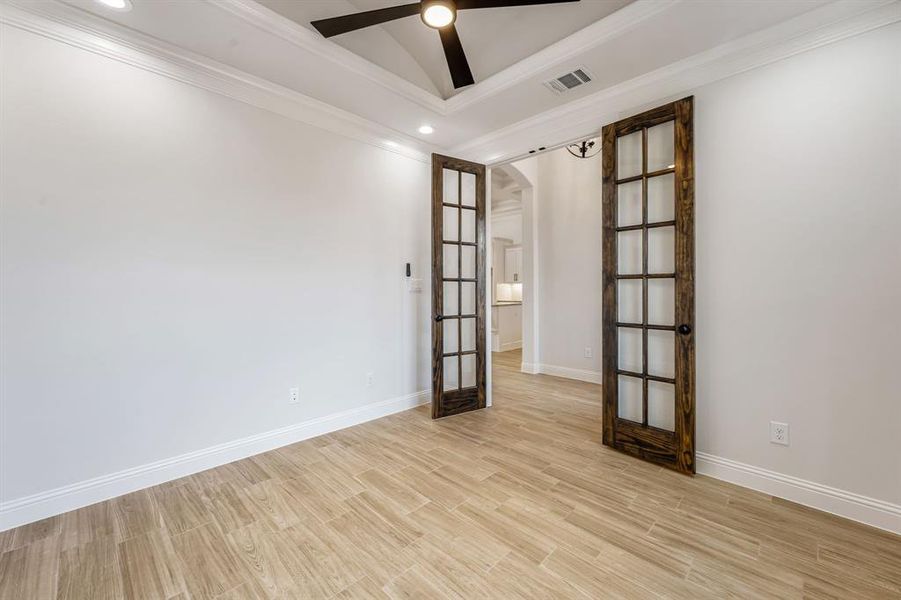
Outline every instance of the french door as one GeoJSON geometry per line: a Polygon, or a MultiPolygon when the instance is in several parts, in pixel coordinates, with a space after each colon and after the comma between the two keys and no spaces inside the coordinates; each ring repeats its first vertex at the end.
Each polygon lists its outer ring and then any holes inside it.
{"type": "Polygon", "coordinates": [[[619,450],[686,473],[695,472],[694,241],[693,100],[689,97],[603,127],[603,180],[603,443],[619,450]]]}
{"type": "Polygon", "coordinates": [[[432,361],[433,383],[432,418],[438,418],[486,407],[486,399],[485,261],[486,254],[485,207],[485,165],[434,154],[432,158],[432,303],[433,309],[432,340],[432,361]]]}

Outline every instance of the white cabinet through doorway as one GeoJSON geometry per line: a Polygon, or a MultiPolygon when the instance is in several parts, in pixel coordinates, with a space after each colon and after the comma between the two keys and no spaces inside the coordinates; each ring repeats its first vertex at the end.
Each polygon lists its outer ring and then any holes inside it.
{"type": "Polygon", "coordinates": [[[510,245],[505,248],[504,277],[504,282],[510,283],[517,282],[522,282],[522,245],[510,245]]]}

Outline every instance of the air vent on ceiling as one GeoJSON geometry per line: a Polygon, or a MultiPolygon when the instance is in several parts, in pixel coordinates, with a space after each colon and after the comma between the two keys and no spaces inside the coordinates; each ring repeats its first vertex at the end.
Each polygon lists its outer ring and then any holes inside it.
{"type": "Polygon", "coordinates": [[[591,82],[592,78],[585,69],[580,67],[570,72],[550,80],[543,82],[547,87],[557,94],[561,94],[587,83],[591,82]]]}

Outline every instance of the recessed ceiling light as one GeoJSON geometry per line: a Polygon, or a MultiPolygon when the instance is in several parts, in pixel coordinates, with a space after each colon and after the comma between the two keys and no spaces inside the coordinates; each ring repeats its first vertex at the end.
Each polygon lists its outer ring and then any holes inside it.
{"type": "Polygon", "coordinates": [[[433,127],[429,125],[425,124],[418,128],[419,133],[427,135],[432,134],[434,131],[433,127]]]}
{"type": "Polygon", "coordinates": [[[131,0],[96,0],[97,2],[110,9],[123,12],[129,11],[133,8],[131,0]]]}
{"type": "Polygon", "coordinates": [[[454,4],[451,0],[426,0],[422,5],[421,17],[424,23],[428,26],[437,29],[445,27],[454,23],[456,18],[456,8],[454,4]]]}

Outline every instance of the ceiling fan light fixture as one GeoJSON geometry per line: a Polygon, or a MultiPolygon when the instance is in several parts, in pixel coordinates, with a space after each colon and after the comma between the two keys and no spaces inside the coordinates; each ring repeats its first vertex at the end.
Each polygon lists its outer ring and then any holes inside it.
{"type": "Polygon", "coordinates": [[[107,8],[117,11],[124,12],[130,11],[132,9],[132,5],[130,0],[95,0],[100,4],[107,8]]]}
{"type": "Polygon", "coordinates": [[[421,5],[421,20],[428,26],[435,29],[440,29],[453,24],[456,19],[456,6],[452,0],[424,0],[421,5]]]}

